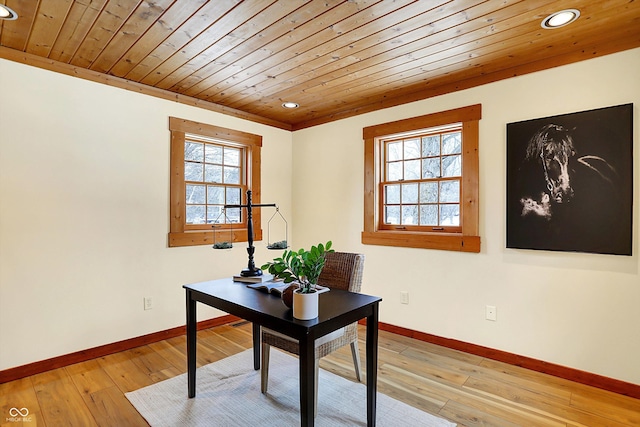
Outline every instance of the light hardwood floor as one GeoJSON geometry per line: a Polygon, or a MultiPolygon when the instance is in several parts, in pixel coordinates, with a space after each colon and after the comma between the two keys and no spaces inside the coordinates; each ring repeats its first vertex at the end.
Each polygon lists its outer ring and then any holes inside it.
{"type": "MultiPolygon", "coordinates": [[[[378,391],[464,426],[640,426],[640,400],[601,390],[387,332],[380,331],[378,391]]],[[[0,426],[19,426],[9,415],[10,408],[28,408],[30,421],[21,424],[27,426],[147,426],[123,394],[186,372],[185,337],[181,336],[119,353],[58,369],[0,385],[0,426]]],[[[251,348],[251,326],[245,321],[198,331],[198,365],[203,365],[251,348]]],[[[321,367],[355,381],[349,346],[321,360],[321,367]]],[[[364,362],[364,342],[361,342],[362,361],[364,362]]],[[[360,337],[364,338],[364,328],[360,328],[360,337]]]]}

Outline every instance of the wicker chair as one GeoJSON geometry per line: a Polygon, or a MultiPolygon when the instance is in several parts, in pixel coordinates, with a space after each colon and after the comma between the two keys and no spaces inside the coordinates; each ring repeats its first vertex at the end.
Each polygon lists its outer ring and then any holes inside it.
{"type": "MultiPolygon", "coordinates": [[[[364,265],[364,254],[337,252],[331,252],[326,255],[325,265],[318,280],[318,284],[334,289],[347,290],[353,292],[360,292],[364,265]]],[[[317,414],[317,395],[319,359],[350,343],[357,381],[361,381],[358,345],[357,323],[353,323],[335,332],[316,340],[315,357],[315,410],[317,414]]],[[[266,328],[262,328],[261,392],[266,393],[268,385],[268,375],[270,347],[273,346],[293,354],[299,355],[299,348],[298,341],[266,328]]]]}

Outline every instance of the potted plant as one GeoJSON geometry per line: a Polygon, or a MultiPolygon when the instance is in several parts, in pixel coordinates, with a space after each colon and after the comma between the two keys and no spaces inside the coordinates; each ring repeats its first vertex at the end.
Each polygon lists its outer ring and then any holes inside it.
{"type": "Polygon", "coordinates": [[[293,302],[294,317],[303,320],[308,320],[317,317],[318,313],[318,294],[315,289],[319,277],[325,263],[326,253],[333,252],[332,246],[332,242],[328,241],[325,245],[321,243],[316,246],[312,246],[310,250],[300,249],[297,251],[285,250],[282,256],[274,259],[260,267],[277,277],[283,279],[284,283],[296,283],[298,288],[294,291],[293,302]]]}

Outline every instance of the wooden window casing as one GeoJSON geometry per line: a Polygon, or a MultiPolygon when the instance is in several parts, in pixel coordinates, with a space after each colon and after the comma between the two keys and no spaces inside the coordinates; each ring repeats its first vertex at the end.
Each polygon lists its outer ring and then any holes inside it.
{"type": "Polygon", "coordinates": [[[365,146],[364,207],[364,228],[362,234],[362,243],[366,244],[473,252],[480,252],[479,219],[479,121],[481,117],[481,104],[470,106],[398,121],[363,128],[363,137],[365,146]],[[460,194],[460,227],[439,227],[435,230],[416,226],[398,227],[385,225],[382,220],[383,208],[382,192],[384,155],[381,151],[381,141],[391,136],[452,125],[460,122],[462,133],[462,172],[460,194]]]}
{"type": "MultiPolygon", "coordinates": [[[[233,242],[248,241],[247,233],[246,212],[241,212],[242,222],[234,223],[227,227],[221,224],[214,228],[211,223],[195,224],[186,224],[186,198],[185,163],[185,141],[203,141],[214,140],[215,145],[232,147],[241,150],[241,177],[239,186],[241,190],[241,203],[246,204],[246,190],[250,189],[252,193],[252,203],[259,204],[261,196],[260,185],[262,136],[216,126],[199,123],[170,116],[169,125],[171,134],[170,219],[170,230],[168,238],[168,247],[188,246],[214,244],[214,233],[218,233],[221,239],[228,240],[230,234],[233,242]]],[[[253,210],[254,241],[262,240],[261,216],[260,209],[253,210]]]]}

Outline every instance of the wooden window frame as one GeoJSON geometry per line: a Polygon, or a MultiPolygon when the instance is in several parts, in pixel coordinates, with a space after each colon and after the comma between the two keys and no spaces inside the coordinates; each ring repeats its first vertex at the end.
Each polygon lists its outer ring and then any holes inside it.
{"type": "MultiPolygon", "coordinates": [[[[229,240],[229,232],[231,228],[232,242],[239,242],[248,241],[248,234],[246,224],[234,224],[229,228],[224,227],[208,230],[189,230],[194,226],[188,226],[185,222],[185,190],[184,167],[184,147],[187,134],[229,142],[229,146],[242,148],[245,152],[246,172],[246,184],[252,192],[252,203],[259,204],[261,199],[261,158],[262,136],[217,126],[199,123],[173,117],[169,117],[169,127],[171,135],[170,173],[170,231],[168,237],[168,247],[176,247],[202,245],[213,245],[215,239],[214,233],[224,233],[224,239],[229,240]]],[[[252,214],[253,219],[254,241],[262,240],[261,214],[258,208],[252,214]]],[[[246,203],[246,194],[242,194],[242,204],[246,203]]]]}
{"type": "Polygon", "coordinates": [[[481,117],[481,104],[470,106],[363,128],[364,149],[364,227],[361,238],[363,244],[447,250],[480,253],[479,218],[479,121],[481,117]],[[381,155],[378,142],[382,138],[397,134],[448,125],[462,122],[462,133],[463,145],[462,149],[461,214],[461,232],[400,230],[388,230],[380,228],[381,197],[379,184],[381,179],[381,155]]]}

